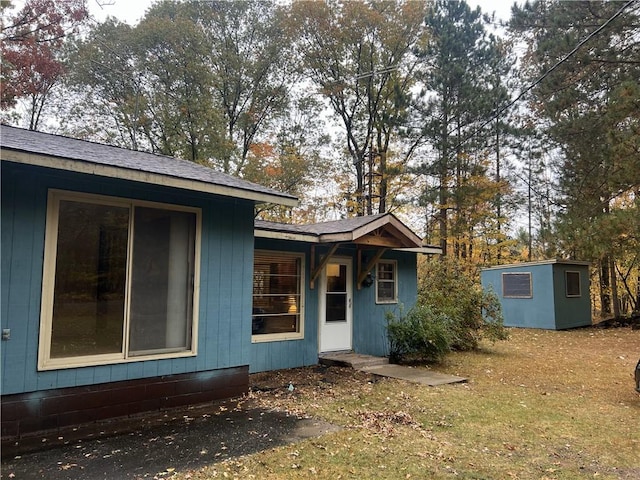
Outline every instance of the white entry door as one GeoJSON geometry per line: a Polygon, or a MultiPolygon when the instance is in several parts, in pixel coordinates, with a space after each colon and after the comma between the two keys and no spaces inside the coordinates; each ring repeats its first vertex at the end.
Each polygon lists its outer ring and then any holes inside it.
{"type": "Polygon", "coordinates": [[[352,350],[352,264],[351,259],[335,259],[331,260],[326,266],[321,276],[319,306],[319,348],[321,352],[352,350]]]}

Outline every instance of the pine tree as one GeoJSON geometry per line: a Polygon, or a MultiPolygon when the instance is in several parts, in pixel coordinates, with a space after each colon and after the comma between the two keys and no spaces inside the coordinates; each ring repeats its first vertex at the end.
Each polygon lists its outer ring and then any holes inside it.
{"type": "Polygon", "coordinates": [[[529,41],[530,46],[526,54],[524,68],[530,79],[541,78],[533,92],[531,109],[545,127],[546,136],[561,152],[556,167],[559,173],[561,213],[558,219],[557,230],[564,255],[593,261],[598,267],[601,310],[603,316],[619,315],[620,302],[618,296],[619,264],[637,256],[638,232],[626,219],[638,215],[637,195],[640,187],[640,45],[637,34],[640,6],[637,2],[567,2],[539,0],[514,10],[510,28],[529,41]]]}

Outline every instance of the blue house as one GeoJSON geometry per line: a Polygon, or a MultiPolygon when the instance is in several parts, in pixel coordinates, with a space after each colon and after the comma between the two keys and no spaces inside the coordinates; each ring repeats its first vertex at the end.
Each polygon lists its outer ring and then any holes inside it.
{"type": "Polygon", "coordinates": [[[301,226],[254,221],[254,208],[257,202],[296,206],[294,197],[186,161],[47,134],[1,126],[1,282],[2,438],[11,438],[34,432],[153,410],[232,397],[247,392],[250,372],[317,364],[320,352],[342,350],[379,355],[386,353],[384,312],[401,304],[410,308],[416,300],[416,258],[419,253],[437,253],[439,249],[422,246],[421,239],[391,214],[301,226]]]}
{"type": "Polygon", "coordinates": [[[505,326],[559,330],[591,325],[591,307],[589,291],[589,263],[569,260],[550,260],[498,266],[482,269],[481,274],[481,282],[485,290],[491,290],[496,293],[501,303],[505,326]]]}
{"type": "Polygon", "coordinates": [[[415,305],[417,297],[417,272],[416,255],[440,253],[438,248],[421,246],[421,239],[390,213],[303,226],[256,221],[254,271],[251,371],[273,370],[317,363],[319,352],[348,351],[379,356],[388,355],[385,315],[387,311],[415,305]],[[281,302],[281,306],[274,309],[274,302],[281,302]]]}

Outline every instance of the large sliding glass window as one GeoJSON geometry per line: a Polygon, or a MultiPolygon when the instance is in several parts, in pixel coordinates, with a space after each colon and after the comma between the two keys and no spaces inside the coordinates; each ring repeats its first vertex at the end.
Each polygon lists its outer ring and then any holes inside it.
{"type": "Polygon", "coordinates": [[[41,369],[112,363],[142,356],[170,356],[195,354],[194,332],[195,324],[194,312],[199,223],[199,210],[131,201],[106,197],[54,191],[50,193],[47,226],[40,340],[39,365],[41,369]]]}
{"type": "Polygon", "coordinates": [[[254,258],[252,332],[254,341],[283,340],[303,337],[303,313],[304,309],[303,296],[303,256],[299,254],[262,251],[256,251],[254,258]]]}

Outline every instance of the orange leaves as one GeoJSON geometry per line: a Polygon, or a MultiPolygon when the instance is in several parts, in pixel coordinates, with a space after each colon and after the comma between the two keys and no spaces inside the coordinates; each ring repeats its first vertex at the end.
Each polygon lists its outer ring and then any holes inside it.
{"type": "Polygon", "coordinates": [[[262,184],[271,184],[275,179],[283,174],[283,169],[279,162],[278,156],[273,145],[265,142],[253,143],[249,148],[248,163],[245,169],[245,174],[256,176],[255,180],[262,180],[262,184]]]}
{"type": "Polygon", "coordinates": [[[273,158],[275,155],[275,150],[272,144],[264,142],[259,142],[257,143],[253,143],[249,148],[250,154],[259,160],[262,159],[273,158]]]}

